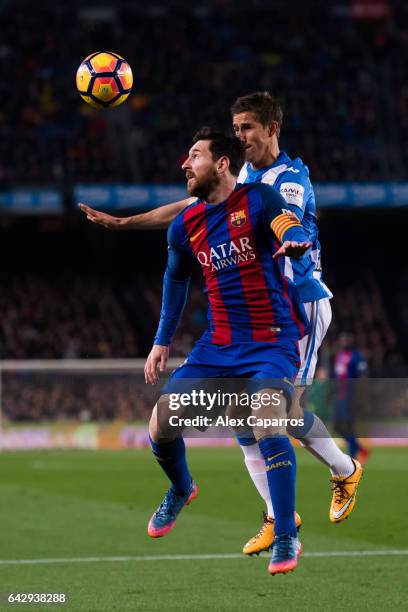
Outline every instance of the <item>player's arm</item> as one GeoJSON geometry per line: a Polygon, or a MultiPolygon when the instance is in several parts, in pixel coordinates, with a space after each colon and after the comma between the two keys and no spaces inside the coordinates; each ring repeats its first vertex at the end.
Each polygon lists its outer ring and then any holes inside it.
{"type": "Polygon", "coordinates": [[[285,201],[285,206],[286,210],[294,213],[299,220],[302,222],[307,202],[311,194],[311,186],[307,170],[303,168],[297,173],[289,170],[282,173],[273,187],[282,197],[285,201]]]}
{"type": "Polygon", "coordinates": [[[158,379],[157,367],[161,371],[165,371],[169,355],[169,347],[176,330],[186,302],[191,273],[191,259],[181,249],[174,236],[174,225],[169,228],[169,250],[167,267],[164,275],[162,303],[160,319],[153,346],[146,362],[144,370],[146,383],[155,384],[158,379]]]}
{"type": "Polygon", "coordinates": [[[116,217],[106,213],[94,209],[83,203],[78,204],[79,208],[91,222],[112,230],[140,230],[163,229],[167,228],[178,214],[189,205],[197,199],[195,198],[189,198],[162,206],[144,213],[126,217],[116,217]]]}
{"type": "Polygon", "coordinates": [[[285,201],[282,196],[267,185],[261,185],[264,208],[265,222],[270,228],[282,245],[273,256],[274,259],[283,256],[301,258],[310,248],[312,244],[309,240],[306,232],[297,216],[290,211],[287,211],[285,201]]]}

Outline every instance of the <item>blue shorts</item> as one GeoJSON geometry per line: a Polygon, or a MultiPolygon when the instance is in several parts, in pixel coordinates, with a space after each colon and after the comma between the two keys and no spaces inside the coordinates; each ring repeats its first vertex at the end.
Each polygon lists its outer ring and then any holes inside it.
{"type": "Polygon", "coordinates": [[[180,379],[194,379],[195,381],[203,379],[251,379],[251,393],[266,388],[282,388],[290,397],[293,393],[293,383],[296,377],[300,364],[298,341],[285,339],[274,342],[257,342],[235,343],[221,346],[199,339],[183,364],[173,371],[162,393],[180,392],[180,379]]]}

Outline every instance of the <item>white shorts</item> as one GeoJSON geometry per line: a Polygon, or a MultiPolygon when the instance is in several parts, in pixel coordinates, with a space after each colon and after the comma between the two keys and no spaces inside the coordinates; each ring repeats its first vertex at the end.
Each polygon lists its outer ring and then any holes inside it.
{"type": "Polygon", "coordinates": [[[331,321],[332,317],[332,312],[329,298],[324,298],[317,301],[304,303],[304,307],[310,324],[310,333],[299,341],[299,348],[301,364],[298,374],[295,381],[295,385],[300,386],[308,385],[312,384],[315,372],[318,356],[318,352],[331,321]]]}

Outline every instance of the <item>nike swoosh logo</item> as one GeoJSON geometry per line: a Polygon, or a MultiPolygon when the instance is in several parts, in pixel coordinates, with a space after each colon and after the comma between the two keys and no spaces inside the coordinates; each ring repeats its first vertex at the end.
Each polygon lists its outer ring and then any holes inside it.
{"type": "Polygon", "coordinates": [[[333,516],[336,518],[338,518],[343,515],[353,500],[354,499],[354,495],[353,494],[350,498],[342,508],[338,511],[333,511],[333,516]]]}
{"type": "Polygon", "coordinates": [[[193,235],[190,239],[191,242],[195,241],[201,234],[203,231],[204,233],[204,229],[201,229],[200,231],[193,235]]]}
{"type": "Polygon", "coordinates": [[[284,451],[282,452],[281,452],[269,457],[267,457],[267,461],[271,461],[277,457],[286,453],[288,451],[284,451]]]}

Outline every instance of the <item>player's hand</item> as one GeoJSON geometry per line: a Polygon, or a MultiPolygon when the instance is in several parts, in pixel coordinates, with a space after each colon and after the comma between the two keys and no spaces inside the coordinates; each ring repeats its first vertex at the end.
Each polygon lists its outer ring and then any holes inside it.
{"type": "Polygon", "coordinates": [[[108,229],[115,230],[120,229],[122,222],[122,218],[116,217],[100,211],[94,209],[83,203],[78,204],[80,210],[86,215],[87,219],[96,224],[102,225],[104,227],[108,229]]]}
{"type": "Polygon", "coordinates": [[[308,249],[312,247],[312,242],[305,242],[285,241],[281,246],[279,250],[273,255],[273,259],[276,259],[282,256],[286,256],[296,258],[300,258],[305,254],[308,249]]]}
{"type": "Polygon", "coordinates": [[[153,385],[157,383],[159,378],[158,373],[158,366],[160,371],[160,372],[164,372],[166,369],[169,356],[169,346],[154,345],[148,357],[144,368],[145,380],[146,384],[151,384],[153,385]]]}

